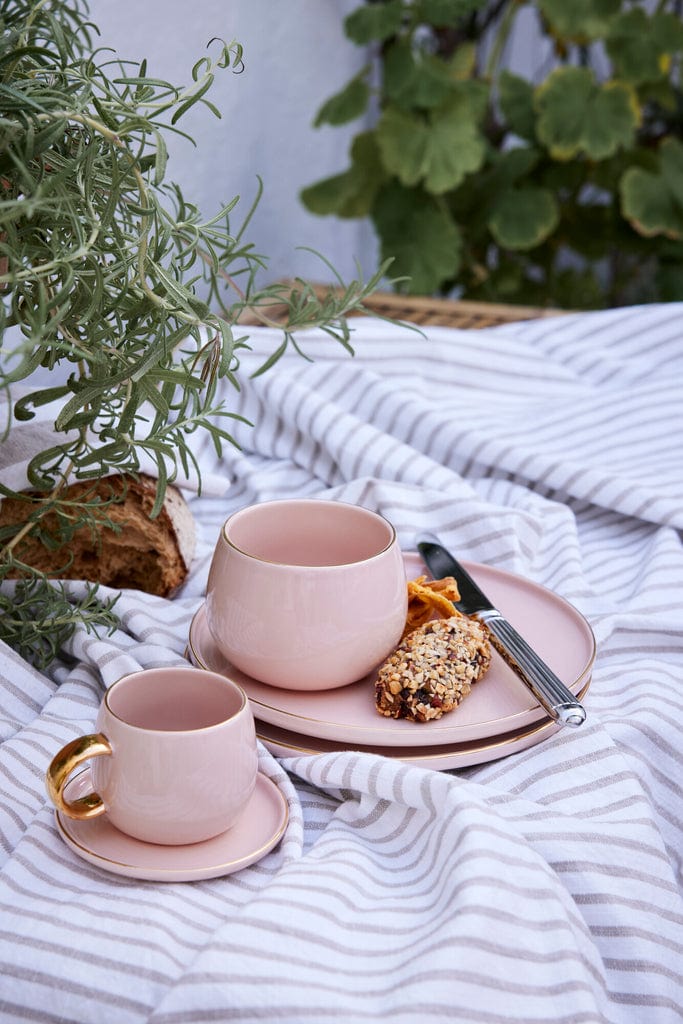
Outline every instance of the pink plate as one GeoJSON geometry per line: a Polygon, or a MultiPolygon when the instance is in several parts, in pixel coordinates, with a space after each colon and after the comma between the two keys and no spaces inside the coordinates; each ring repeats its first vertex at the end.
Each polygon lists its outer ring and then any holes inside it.
{"type": "MultiPolygon", "coordinates": [[[[356,683],[335,690],[303,692],[274,688],[244,675],[227,661],[213,641],[201,606],[190,627],[189,658],[198,666],[225,674],[245,688],[258,723],[264,723],[299,735],[370,748],[414,748],[468,744],[522,731],[548,720],[546,713],[506,663],[494,652],[488,672],[455,711],[427,724],[380,717],[374,705],[373,673],[356,683]]],[[[506,616],[575,695],[589,683],[595,652],[595,638],[586,620],[571,604],[538,584],[501,569],[464,562],[466,568],[498,608],[506,616]]],[[[404,554],[408,578],[428,573],[418,554],[404,554]]]]}
{"type": "MultiPolygon", "coordinates": [[[[275,756],[283,758],[304,755],[312,755],[349,750],[357,750],[396,759],[412,765],[439,770],[457,769],[487,763],[527,749],[545,740],[555,733],[561,727],[546,717],[543,721],[520,731],[466,744],[413,747],[369,747],[322,740],[295,733],[261,722],[257,722],[257,736],[275,756]]],[[[588,682],[578,694],[581,699],[587,690],[588,682]]]]}
{"type": "MultiPolygon", "coordinates": [[[[228,875],[259,860],[274,847],[283,836],[288,820],[288,805],[279,788],[263,774],[259,772],[255,789],[244,813],[231,829],[212,839],[188,845],[169,846],[146,843],[128,836],[109,823],[106,814],[89,820],[79,821],[56,812],[56,820],[59,831],[66,844],[83,859],[109,872],[137,879],[172,882],[192,881],[228,875]]],[[[89,768],[77,774],[67,785],[64,796],[73,801],[92,791],[89,768]]]]}

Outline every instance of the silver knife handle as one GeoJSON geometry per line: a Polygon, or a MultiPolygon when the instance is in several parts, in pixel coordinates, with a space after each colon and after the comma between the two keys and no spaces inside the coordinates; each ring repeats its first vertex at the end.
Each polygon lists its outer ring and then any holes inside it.
{"type": "Polygon", "coordinates": [[[477,613],[473,615],[488,627],[494,647],[515,672],[520,676],[549,715],[555,720],[575,728],[586,720],[586,711],[575,697],[508,621],[496,609],[477,613]]]}

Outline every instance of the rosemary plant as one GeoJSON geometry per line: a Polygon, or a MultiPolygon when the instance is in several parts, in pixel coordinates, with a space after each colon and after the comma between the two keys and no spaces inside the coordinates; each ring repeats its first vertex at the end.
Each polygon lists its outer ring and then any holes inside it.
{"type": "Polygon", "coordinates": [[[208,432],[217,451],[231,442],[229,409],[216,393],[222,379],[238,387],[240,351],[246,344],[238,319],[247,307],[268,324],[268,305],[286,306],[281,343],[260,369],[267,370],[295,340],[295,331],[318,325],[350,351],[346,317],[377,285],[385,268],[365,284],[357,280],[321,302],[309,285],[257,287],[256,276],[267,263],[244,238],[256,202],[236,228],[231,220],[237,198],[207,220],[166,175],[168,133],[186,134],[179,125],[184,115],[198,102],[221,116],[207,96],[216,75],[242,70],[242,47],[214,39],[192,70],[190,85],[179,87],[150,76],[145,61],[135,65],[93,45],[97,33],[84,0],[5,0],[0,9],[0,376],[4,436],[47,404],[56,408],[51,443],[31,459],[28,469],[30,497],[0,483],[0,495],[27,501],[26,522],[0,530],[0,637],[39,665],[48,663],[79,622],[89,629],[116,626],[112,600],[98,601],[93,587],[75,604],[68,587],[24,565],[17,554],[20,541],[30,532],[52,545],[67,543],[79,528],[107,523],[107,503],[95,499],[74,505],[64,500],[65,485],[70,479],[98,481],[111,472],[136,475],[144,457],[153,459],[159,476],[155,512],[160,510],[167,484],[192,469],[202,478],[191,447],[196,431],[208,432]],[[40,366],[51,371],[48,386],[34,387],[31,377],[40,366]],[[58,531],[44,529],[48,515],[58,531]]]}

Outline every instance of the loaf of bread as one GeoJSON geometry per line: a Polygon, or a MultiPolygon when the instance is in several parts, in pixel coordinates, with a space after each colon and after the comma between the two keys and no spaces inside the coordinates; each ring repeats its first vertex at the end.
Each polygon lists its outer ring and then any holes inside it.
{"type": "MultiPolygon", "coordinates": [[[[59,547],[48,546],[28,533],[15,548],[16,558],[53,578],[86,580],[115,588],[132,588],[160,596],[169,596],[184,582],[189,571],[195,547],[195,527],[191,512],[185,500],[176,488],[168,487],[161,513],[152,520],[151,516],[156,494],[156,481],[147,475],[134,478],[113,474],[97,482],[77,482],[66,487],[59,497],[69,502],[91,501],[95,495],[103,504],[103,515],[116,526],[100,525],[95,529],[81,527],[68,543],[59,547]]],[[[31,499],[36,496],[28,491],[25,498],[5,498],[0,505],[0,527],[23,524],[35,507],[31,499]]],[[[49,533],[55,533],[56,515],[49,512],[41,521],[41,528],[49,533]]],[[[14,571],[14,578],[21,576],[21,571],[14,571]]]]}

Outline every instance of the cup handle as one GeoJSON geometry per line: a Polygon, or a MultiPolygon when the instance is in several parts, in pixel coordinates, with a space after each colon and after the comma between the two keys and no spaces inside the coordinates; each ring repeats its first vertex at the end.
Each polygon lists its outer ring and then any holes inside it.
{"type": "Polygon", "coordinates": [[[71,818],[83,820],[95,817],[103,813],[105,809],[102,799],[95,791],[71,802],[64,799],[63,791],[69,776],[78,765],[89,758],[112,753],[111,744],[101,732],[80,737],[65,745],[53,759],[46,773],[46,785],[49,796],[59,811],[71,818]]]}

